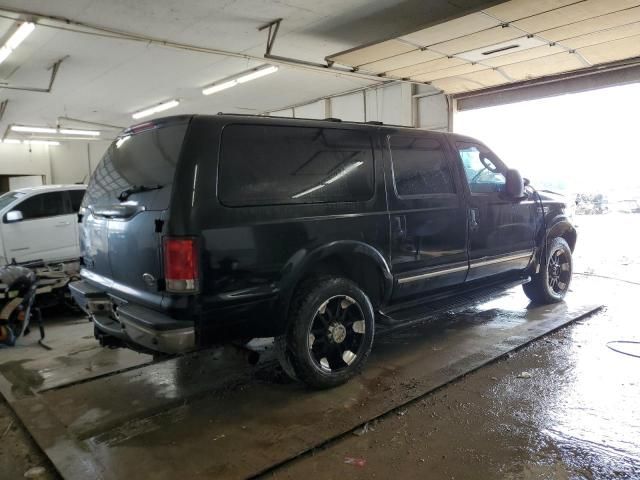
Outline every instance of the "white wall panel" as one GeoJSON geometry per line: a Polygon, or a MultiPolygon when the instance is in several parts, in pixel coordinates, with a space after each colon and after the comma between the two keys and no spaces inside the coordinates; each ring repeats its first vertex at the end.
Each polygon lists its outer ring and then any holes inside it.
{"type": "Polygon", "coordinates": [[[58,146],[24,145],[0,144],[0,175],[44,175],[47,184],[73,183],[89,180],[91,174],[96,167],[110,143],[109,141],[96,141],[92,142],[63,142],[58,146]]]}
{"type": "Polygon", "coordinates": [[[426,97],[419,98],[417,103],[418,113],[418,127],[431,130],[447,131],[448,127],[448,105],[444,94],[439,94],[426,97]]]}
{"type": "Polygon", "coordinates": [[[320,100],[320,101],[297,107],[295,107],[295,118],[301,118],[322,119],[326,117],[325,112],[325,100],[320,100]]]}
{"type": "Polygon", "coordinates": [[[412,86],[406,83],[402,83],[379,88],[366,91],[366,102],[367,106],[366,121],[380,121],[387,124],[402,125],[410,126],[413,124],[412,103],[412,86]]]}
{"type": "Polygon", "coordinates": [[[24,145],[0,144],[0,175],[45,175],[47,182],[50,182],[51,177],[51,173],[48,149],[57,147],[51,147],[39,145],[30,146],[24,145]]]}
{"type": "Polygon", "coordinates": [[[270,112],[268,115],[270,116],[283,117],[293,117],[293,109],[289,108],[290,109],[286,109],[277,111],[270,112]]]}
{"type": "Polygon", "coordinates": [[[346,121],[365,122],[365,109],[363,91],[351,94],[337,97],[330,98],[331,106],[331,116],[346,121]]]}

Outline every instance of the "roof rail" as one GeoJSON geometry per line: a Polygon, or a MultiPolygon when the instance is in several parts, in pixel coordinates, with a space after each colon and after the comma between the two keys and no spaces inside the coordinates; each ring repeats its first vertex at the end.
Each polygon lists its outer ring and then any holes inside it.
{"type": "Polygon", "coordinates": [[[218,115],[224,115],[246,117],[271,118],[292,120],[319,121],[337,122],[352,124],[371,125],[414,129],[417,127],[406,125],[386,124],[380,121],[367,121],[363,122],[357,121],[343,121],[342,119],[333,117],[323,118],[314,118],[292,117],[256,114],[242,113],[236,113],[218,112],[218,115]]]}

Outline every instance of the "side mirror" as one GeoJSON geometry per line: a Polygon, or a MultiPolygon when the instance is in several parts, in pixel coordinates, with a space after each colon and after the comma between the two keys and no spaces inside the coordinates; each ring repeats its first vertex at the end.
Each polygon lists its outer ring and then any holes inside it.
{"type": "Polygon", "coordinates": [[[505,185],[506,194],[511,198],[515,200],[521,200],[526,197],[525,192],[525,186],[524,181],[521,175],[518,170],[512,169],[508,169],[505,176],[506,180],[506,187],[505,185]]]}
{"type": "Polygon", "coordinates": [[[17,210],[12,210],[6,214],[5,219],[6,223],[11,223],[18,222],[23,220],[23,215],[21,211],[17,210]]]}

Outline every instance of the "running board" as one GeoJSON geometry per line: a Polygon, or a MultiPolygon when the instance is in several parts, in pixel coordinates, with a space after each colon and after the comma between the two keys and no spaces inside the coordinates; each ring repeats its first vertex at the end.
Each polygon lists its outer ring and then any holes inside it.
{"type": "Polygon", "coordinates": [[[473,289],[459,294],[422,303],[418,305],[412,305],[405,309],[400,309],[394,308],[393,311],[378,311],[376,318],[380,331],[387,331],[392,329],[426,321],[436,315],[444,312],[457,310],[487,300],[512,288],[529,282],[531,277],[527,277],[486,287],[473,289]]]}

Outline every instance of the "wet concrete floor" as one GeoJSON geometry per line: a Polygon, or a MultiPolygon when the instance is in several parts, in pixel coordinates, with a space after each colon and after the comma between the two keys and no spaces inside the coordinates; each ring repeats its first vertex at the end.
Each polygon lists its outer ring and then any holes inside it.
{"type": "Polygon", "coordinates": [[[400,331],[378,339],[372,356],[363,374],[346,385],[330,391],[312,392],[295,383],[284,383],[269,360],[252,371],[238,358],[212,351],[141,367],[120,373],[15,399],[11,405],[33,436],[65,478],[120,478],[152,476],[156,478],[244,478],[265,472],[385,414],[526,343],[594,310],[589,297],[575,294],[562,304],[531,308],[519,288],[496,299],[456,313],[445,314],[427,324],[400,331]]]}
{"type": "MultiPolygon", "coordinates": [[[[509,357],[489,365],[390,414],[351,435],[341,438],[270,473],[269,478],[319,478],[328,479],[351,478],[454,479],[640,479],[640,359],[615,352],[607,347],[607,343],[616,340],[640,340],[640,326],[636,300],[640,294],[640,287],[609,280],[588,280],[576,279],[573,290],[591,291],[609,306],[603,311],[533,343],[509,357]]],[[[627,352],[639,354],[637,347],[627,345],[627,352]]]]}
{"type": "MultiPolygon", "coordinates": [[[[269,465],[264,478],[330,478],[582,479],[640,479],[640,360],[608,349],[607,343],[614,340],[640,340],[636,299],[640,294],[640,262],[634,234],[612,249],[602,249],[609,231],[618,231],[619,217],[579,217],[580,239],[575,261],[577,272],[621,278],[624,282],[576,275],[569,301],[605,303],[607,308],[442,386],[437,380],[468,371],[479,358],[470,351],[471,361],[457,360],[454,354],[469,351],[470,342],[453,343],[460,331],[474,326],[479,336],[498,333],[490,321],[499,304],[474,314],[478,319],[450,316],[442,323],[424,327],[429,342],[417,341],[409,329],[379,343],[369,369],[353,384],[324,397],[283,381],[267,363],[254,372],[239,360],[214,352],[183,360],[180,368],[167,363],[134,368],[150,360],[95,348],[89,325],[75,317],[64,333],[62,321],[48,331],[51,344],[59,347],[50,354],[40,349],[34,336],[21,352],[0,349],[0,374],[9,377],[0,387],[43,446],[69,478],[99,478],[108,466],[107,476],[116,478],[147,477],[174,478],[232,478],[250,475],[245,466],[269,465]],[[296,458],[280,462],[273,454],[281,448],[296,458]],[[81,383],[88,379],[122,369],[126,372],[81,383]],[[56,388],[77,380],[82,382],[68,388],[56,388]],[[200,366],[187,372],[188,361],[200,366]]],[[[46,472],[40,478],[59,478],[56,471],[33,441],[20,419],[3,402],[0,406],[0,479],[19,478],[28,467],[43,466],[46,472]]],[[[625,229],[640,231],[640,215],[624,217],[625,229]]],[[[525,298],[515,293],[511,309],[526,306],[525,298]]],[[[636,345],[610,344],[633,354],[636,345]]],[[[511,336],[522,344],[527,332],[511,336]]],[[[498,324],[507,325],[510,317],[503,315],[498,324]]]]}
{"type": "Polygon", "coordinates": [[[52,349],[46,349],[37,343],[40,337],[37,327],[33,326],[31,333],[18,339],[17,346],[0,350],[0,375],[12,384],[13,390],[4,389],[3,394],[18,397],[97,377],[115,372],[150,363],[152,359],[150,355],[144,355],[125,349],[113,350],[102,348],[95,339],[93,333],[93,324],[87,320],[86,315],[62,308],[55,310],[45,311],[45,344],[52,349]]]}

